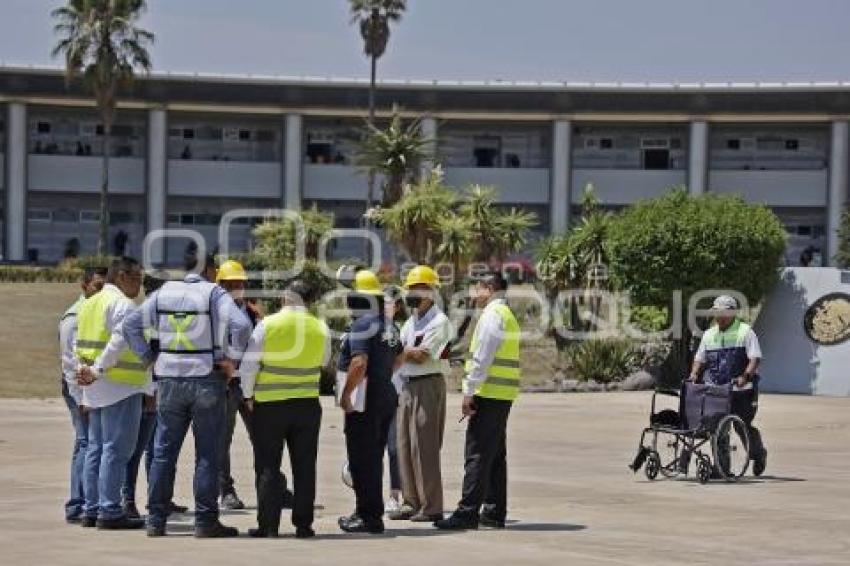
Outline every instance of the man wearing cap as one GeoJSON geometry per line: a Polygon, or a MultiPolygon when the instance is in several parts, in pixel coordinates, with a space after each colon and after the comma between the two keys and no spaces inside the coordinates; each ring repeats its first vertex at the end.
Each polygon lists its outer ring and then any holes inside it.
{"type": "Polygon", "coordinates": [[[346,376],[340,395],[340,406],[345,414],[345,432],[347,453],[352,484],[356,497],[356,507],[354,514],[338,519],[339,527],[346,532],[381,534],[384,530],[383,520],[384,506],[382,497],[383,457],[398,402],[396,390],[392,383],[393,370],[402,346],[390,312],[385,311],[384,293],[375,274],[365,269],[356,273],[353,292],[347,298],[347,304],[354,320],[343,342],[338,367],[346,376]],[[365,379],[366,385],[364,406],[356,408],[351,398],[354,391],[365,379]]]}
{"type": "Polygon", "coordinates": [[[716,313],[714,323],[703,335],[698,349],[695,355],[690,379],[695,382],[704,381],[709,384],[718,385],[733,384],[732,399],[732,412],[742,418],[748,426],[750,442],[750,456],[753,461],[753,471],[756,476],[763,474],[766,464],[767,452],[763,445],[760,431],[752,425],[758,406],[758,387],[759,377],[757,371],[762,353],[757,336],[750,326],[737,317],[737,302],[732,296],[720,295],[713,303],[712,310],[716,313]]]}
{"type": "Polygon", "coordinates": [[[438,299],[439,278],[433,268],[420,264],[409,272],[405,281],[406,294],[405,301],[412,314],[401,329],[402,353],[402,364],[399,372],[405,383],[399,402],[397,421],[397,445],[399,466],[401,474],[403,503],[400,510],[389,515],[391,519],[430,523],[443,517],[443,495],[440,458],[445,423],[446,395],[445,375],[449,372],[448,347],[454,335],[452,324],[436,303],[438,299]]]}

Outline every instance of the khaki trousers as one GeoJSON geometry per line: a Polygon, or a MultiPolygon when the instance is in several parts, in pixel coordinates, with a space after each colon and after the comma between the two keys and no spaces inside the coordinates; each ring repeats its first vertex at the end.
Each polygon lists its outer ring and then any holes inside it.
{"type": "Polygon", "coordinates": [[[443,513],[443,496],[440,455],[443,440],[446,412],[446,384],[444,376],[435,376],[409,382],[400,397],[397,418],[397,434],[398,458],[402,487],[403,502],[418,512],[428,515],[435,515],[443,513]]]}

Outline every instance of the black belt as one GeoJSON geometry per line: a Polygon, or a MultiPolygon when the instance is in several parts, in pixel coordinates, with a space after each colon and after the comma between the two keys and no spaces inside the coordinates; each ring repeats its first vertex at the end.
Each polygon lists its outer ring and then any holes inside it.
{"type": "Polygon", "coordinates": [[[443,377],[443,373],[430,373],[426,374],[412,376],[408,376],[407,378],[409,382],[419,381],[425,379],[439,377],[443,377]]]}

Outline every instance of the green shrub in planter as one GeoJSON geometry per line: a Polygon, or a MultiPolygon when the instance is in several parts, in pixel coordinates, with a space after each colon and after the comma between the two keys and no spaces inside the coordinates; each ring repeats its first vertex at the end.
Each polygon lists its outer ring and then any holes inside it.
{"type": "Polygon", "coordinates": [[[580,381],[595,381],[601,383],[609,383],[622,380],[640,366],[643,357],[632,341],[624,339],[590,339],[574,345],[567,350],[567,360],[580,381]]]}

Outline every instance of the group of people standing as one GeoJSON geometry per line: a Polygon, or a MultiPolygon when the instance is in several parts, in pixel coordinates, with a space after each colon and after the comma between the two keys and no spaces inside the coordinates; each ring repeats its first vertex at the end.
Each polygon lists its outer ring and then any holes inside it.
{"type": "MultiPolygon", "coordinates": [[[[296,538],[312,538],[316,490],[316,468],[322,409],[319,399],[321,372],[331,358],[331,333],[325,322],[310,312],[317,293],[303,280],[294,280],[285,288],[280,311],[265,317],[244,296],[247,275],[240,264],[229,260],[216,269],[213,258],[189,257],[182,281],[143,274],[140,264],[129,258],[116,259],[107,270],[86,270],[82,283],[83,296],[63,315],[59,328],[64,392],[76,434],[71,469],[71,496],[66,505],[66,521],[100,529],[146,529],[149,537],[165,536],[169,515],[187,510],[172,503],[177,460],[190,425],[195,443],[194,506],[196,538],[237,537],[238,531],[219,522],[219,507],[242,508],[230,474],[229,452],[238,412],[253,444],[258,526],[247,533],[254,537],[278,537],[282,510],[291,506],[296,538]],[[148,483],[148,516],[144,521],[135,505],[136,476],[145,452],[148,483]],[[280,468],[284,447],[290,452],[292,492],[280,468]],[[134,301],[145,282],[145,301],[137,307],[134,301]]],[[[454,327],[440,307],[439,278],[429,266],[417,266],[407,274],[403,299],[411,314],[400,329],[396,326],[402,296],[382,288],[373,272],[358,271],[347,299],[352,321],[342,340],[337,368],[341,375],[338,406],[344,411],[347,454],[356,503],[354,512],[339,519],[339,527],[346,532],[384,532],[383,456],[392,438],[401,499],[389,509],[389,519],[431,522],[440,529],[504,527],[506,512],[506,424],[520,385],[518,324],[503,298],[508,284],[499,272],[480,277],[469,291],[475,303],[483,309],[472,339],[464,378],[462,410],[468,421],[462,498],[455,512],[444,518],[440,457],[446,414],[446,381],[454,327]]]]}

